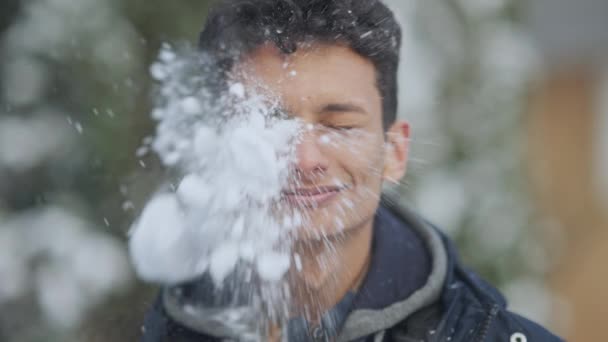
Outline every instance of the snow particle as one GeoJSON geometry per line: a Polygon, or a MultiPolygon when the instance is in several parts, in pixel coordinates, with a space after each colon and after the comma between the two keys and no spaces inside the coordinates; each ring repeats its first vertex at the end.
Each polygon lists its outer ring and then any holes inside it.
{"type": "Polygon", "coordinates": [[[302,271],[302,261],[300,255],[296,253],[295,255],[294,253],[294,263],[297,271],[300,272],[302,271]]]}
{"type": "Polygon", "coordinates": [[[233,243],[228,242],[220,245],[214,252],[211,256],[210,260],[209,271],[216,285],[220,285],[228,274],[232,271],[238,260],[239,254],[239,249],[237,245],[233,243]]]}
{"type": "Polygon", "coordinates": [[[268,252],[258,256],[256,264],[258,273],[262,279],[271,282],[275,282],[280,280],[284,275],[288,269],[290,265],[290,260],[288,255],[275,252],[268,252]]]}
{"type": "Polygon", "coordinates": [[[202,109],[200,103],[196,98],[192,97],[185,97],[181,102],[181,108],[184,113],[193,115],[201,113],[202,109]]]}
{"type": "Polygon", "coordinates": [[[229,89],[230,94],[234,95],[239,98],[243,98],[245,95],[245,89],[243,84],[241,83],[235,83],[231,85],[229,89]]]}
{"type": "Polygon", "coordinates": [[[364,39],[371,35],[372,35],[373,31],[369,30],[371,31],[368,31],[364,33],[359,37],[362,39],[364,39]]]}

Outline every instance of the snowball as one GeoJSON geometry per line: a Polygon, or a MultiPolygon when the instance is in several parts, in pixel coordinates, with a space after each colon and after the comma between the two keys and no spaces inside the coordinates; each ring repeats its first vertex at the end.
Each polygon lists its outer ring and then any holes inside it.
{"type": "Polygon", "coordinates": [[[167,47],[163,47],[159,57],[160,61],[151,66],[150,73],[160,83],[159,100],[150,115],[157,121],[156,135],[135,153],[141,158],[150,147],[158,155],[163,163],[182,178],[174,193],[162,193],[152,197],[133,229],[130,244],[130,252],[137,272],[143,280],[169,285],[198,277],[208,271],[217,286],[221,286],[225,278],[234,271],[237,264],[247,267],[245,274],[259,273],[263,280],[279,281],[290,266],[288,231],[293,228],[289,223],[301,225],[301,215],[279,224],[282,213],[276,213],[275,209],[295,155],[294,143],[302,127],[302,122],[281,117],[275,99],[247,92],[243,83],[233,83],[229,87],[227,96],[219,97],[205,89],[200,74],[192,72],[192,64],[176,55],[167,47]],[[281,246],[282,253],[272,252],[276,246],[281,246]]]}
{"type": "Polygon", "coordinates": [[[138,276],[147,281],[176,283],[190,278],[192,270],[191,263],[185,261],[190,260],[190,250],[187,235],[182,224],[182,215],[176,197],[170,194],[164,194],[155,197],[147,204],[139,220],[133,228],[131,238],[129,243],[131,258],[138,276]]]}

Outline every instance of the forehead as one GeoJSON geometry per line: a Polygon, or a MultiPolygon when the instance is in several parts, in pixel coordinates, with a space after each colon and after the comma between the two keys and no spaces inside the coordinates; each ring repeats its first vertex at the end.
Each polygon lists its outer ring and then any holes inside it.
{"type": "Polygon", "coordinates": [[[286,101],[295,100],[303,97],[320,99],[330,97],[339,97],[369,102],[370,106],[374,102],[380,102],[380,94],[377,87],[375,66],[372,62],[358,54],[347,46],[315,43],[300,46],[296,52],[289,54],[284,54],[272,44],[265,44],[250,53],[239,63],[235,69],[238,75],[244,75],[247,82],[261,83],[263,87],[268,88],[286,101]]]}

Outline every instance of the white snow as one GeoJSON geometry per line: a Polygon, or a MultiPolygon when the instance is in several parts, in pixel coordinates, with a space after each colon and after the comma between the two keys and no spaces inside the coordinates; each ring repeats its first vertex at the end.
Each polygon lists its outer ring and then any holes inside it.
{"type": "Polygon", "coordinates": [[[202,107],[198,100],[194,97],[190,96],[185,98],[181,101],[181,107],[183,111],[187,114],[197,114],[201,112],[202,108],[202,107]]]}
{"type": "Polygon", "coordinates": [[[261,278],[267,281],[275,282],[280,280],[284,275],[289,268],[290,264],[290,258],[288,254],[279,253],[270,251],[263,254],[259,255],[256,261],[257,266],[257,270],[261,278]]]}
{"type": "Polygon", "coordinates": [[[177,189],[177,196],[181,203],[187,207],[192,208],[203,208],[209,205],[209,201],[211,200],[213,195],[210,191],[213,189],[200,177],[191,173],[183,179],[177,189]]]}
{"type": "Polygon", "coordinates": [[[173,51],[165,45],[163,49],[161,50],[159,55],[159,59],[165,62],[171,62],[175,60],[176,56],[175,52],[173,51]]]}
{"type": "Polygon", "coordinates": [[[145,208],[137,223],[130,240],[130,248],[131,258],[139,275],[143,280],[174,283],[188,279],[193,276],[192,261],[190,255],[192,251],[189,245],[189,239],[184,226],[183,216],[176,197],[171,194],[161,194],[152,198],[145,208]]]}
{"type": "Polygon", "coordinates": [[[229,242],[218,245],[220,246],[210,255],[210,262],[209,271],[216,284],[221,284],[225,278],[234,268],[239,258],[239,249],[237,243],[229,242]]]}
{"type": "Polygon", "coordinates": [[[209,157],[213,155],[213,152],[216,148],[216,143],[219,138],[211,127],[205,126],[204,125],[199,127],[195,134],[194,147],[195,151],[193,152],[200,157],[203,161],[209,157]]]}
{"type": "Polygon", "coordinates": [[[255,258],[256,254],[256,252],[254,244],[251,241],[241,242],[239,249],[239,255],[241,259],[248,262],[252,262],[255,258]]]}
{"type": "Polygon", "coordinates": [[[218,288],[237,265],[247,266],[268,283],[279,282],[290,266],[288,231],[302,222],[301,215],[290,219],[291,225],[282,226],[271,210],[286,184],[289,167],[294,160],[293,145],[301,129],[301,122],[276,117],[277,109],[272,99],[249,93],[241,82],[230,84],[225,98],[218,99],[203,89],[185,89],[186,84],[201,84],[190,70],[189,60],[162,51],[160,58],[151,69],[152,76],[160,82],[160,101],[150,114],[158,123],[155,137],[148,143],[166,167],[174,168],[183,176],[175,192],[161,191],[150,199],[132,230],[130,245],[131,258],[138,274],[143,280],[164,284],[173,284],[192,279],[208,271],[218,288]]]}
{"type": "Polygon", "coordinates": [[[245,89],[243,84],[241,83],[233,83],[229,88],[229,92],[234,95],[240,98],[244,98],[245,96],[245,89]]]}
{"type": "Polygon", "coordinates": [[[133,210],[134,208],[134,204],[130,201],[124,201],[122,204],[122,210],[126,212],[126,211],[133,210]]]}
{"type": "Polygon", "coordinates": [[[157,63],[156,63],[152,65],[150,69],[150,73],[154,79],[158,81],[162,81],[167,75],[166,71],[163,67],[163,66],[157,63]]]}
{"type": "Polygon", "coordinates": [[[231,237],[235,239],[238,239],[242,237],[245,231],[245,221],[243,216],[239,216],[241,217],[238,217],[235,223],[233,224],[231,233],[231,237]]]}
{"type": "Polygon", "coordinates": [[[369,36],[374,32],[370,30],[371,31],[368,31],[364,33],[359,37],[362,39],[364,39],[369,36]]]}
{"type": "Polygon", "coordinates": [[[331,142],[331,138],[327,135],[323,135],[319,138],[319,142],[324,145],[326,145],[330,143],[331,142]]]}
{"type": "Polygon", "coordinates": [[[294,256],[294,261],[295,267],[298,272],[301,272],[302,270],[302,262],[301,258],[299,254],[295,253],[294,256]]]}
{"type": "Polygon", "coordinates": [[[146,146],[142,146],[136,150],[135,156],[139,158],[143,157],[144,156],[149,152],[149,148],[146,146]]]}

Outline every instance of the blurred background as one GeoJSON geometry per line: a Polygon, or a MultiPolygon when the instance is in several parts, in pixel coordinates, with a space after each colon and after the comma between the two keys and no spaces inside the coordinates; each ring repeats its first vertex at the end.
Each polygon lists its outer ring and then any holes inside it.
{"type": "MultiPolygon", "coordinates": [[[[608,316],[608,268],[604,264],[608,259],[608,19],[608,2],[601,0],[396,0],[388,1],[403,22],[404,37],[400,75],[400,115],[411,122],[413,158],[401,191],[405,200],[456,239],[464,259],[506,293],[514,310],[548,326],[571,341],[608,341],[608,333],[599,322],[608,316]]],[[[137,281],[128,262],[126,243],[130,223],[164,173],[155,157],[139,147],[155,130],[149,115],[153,86],[148,70],[162,44],[194,43],[208,10],[209,0],[1,0],[0,17],[0,341],[137,341],[144,313],[156,290],[137,281]]]]}

